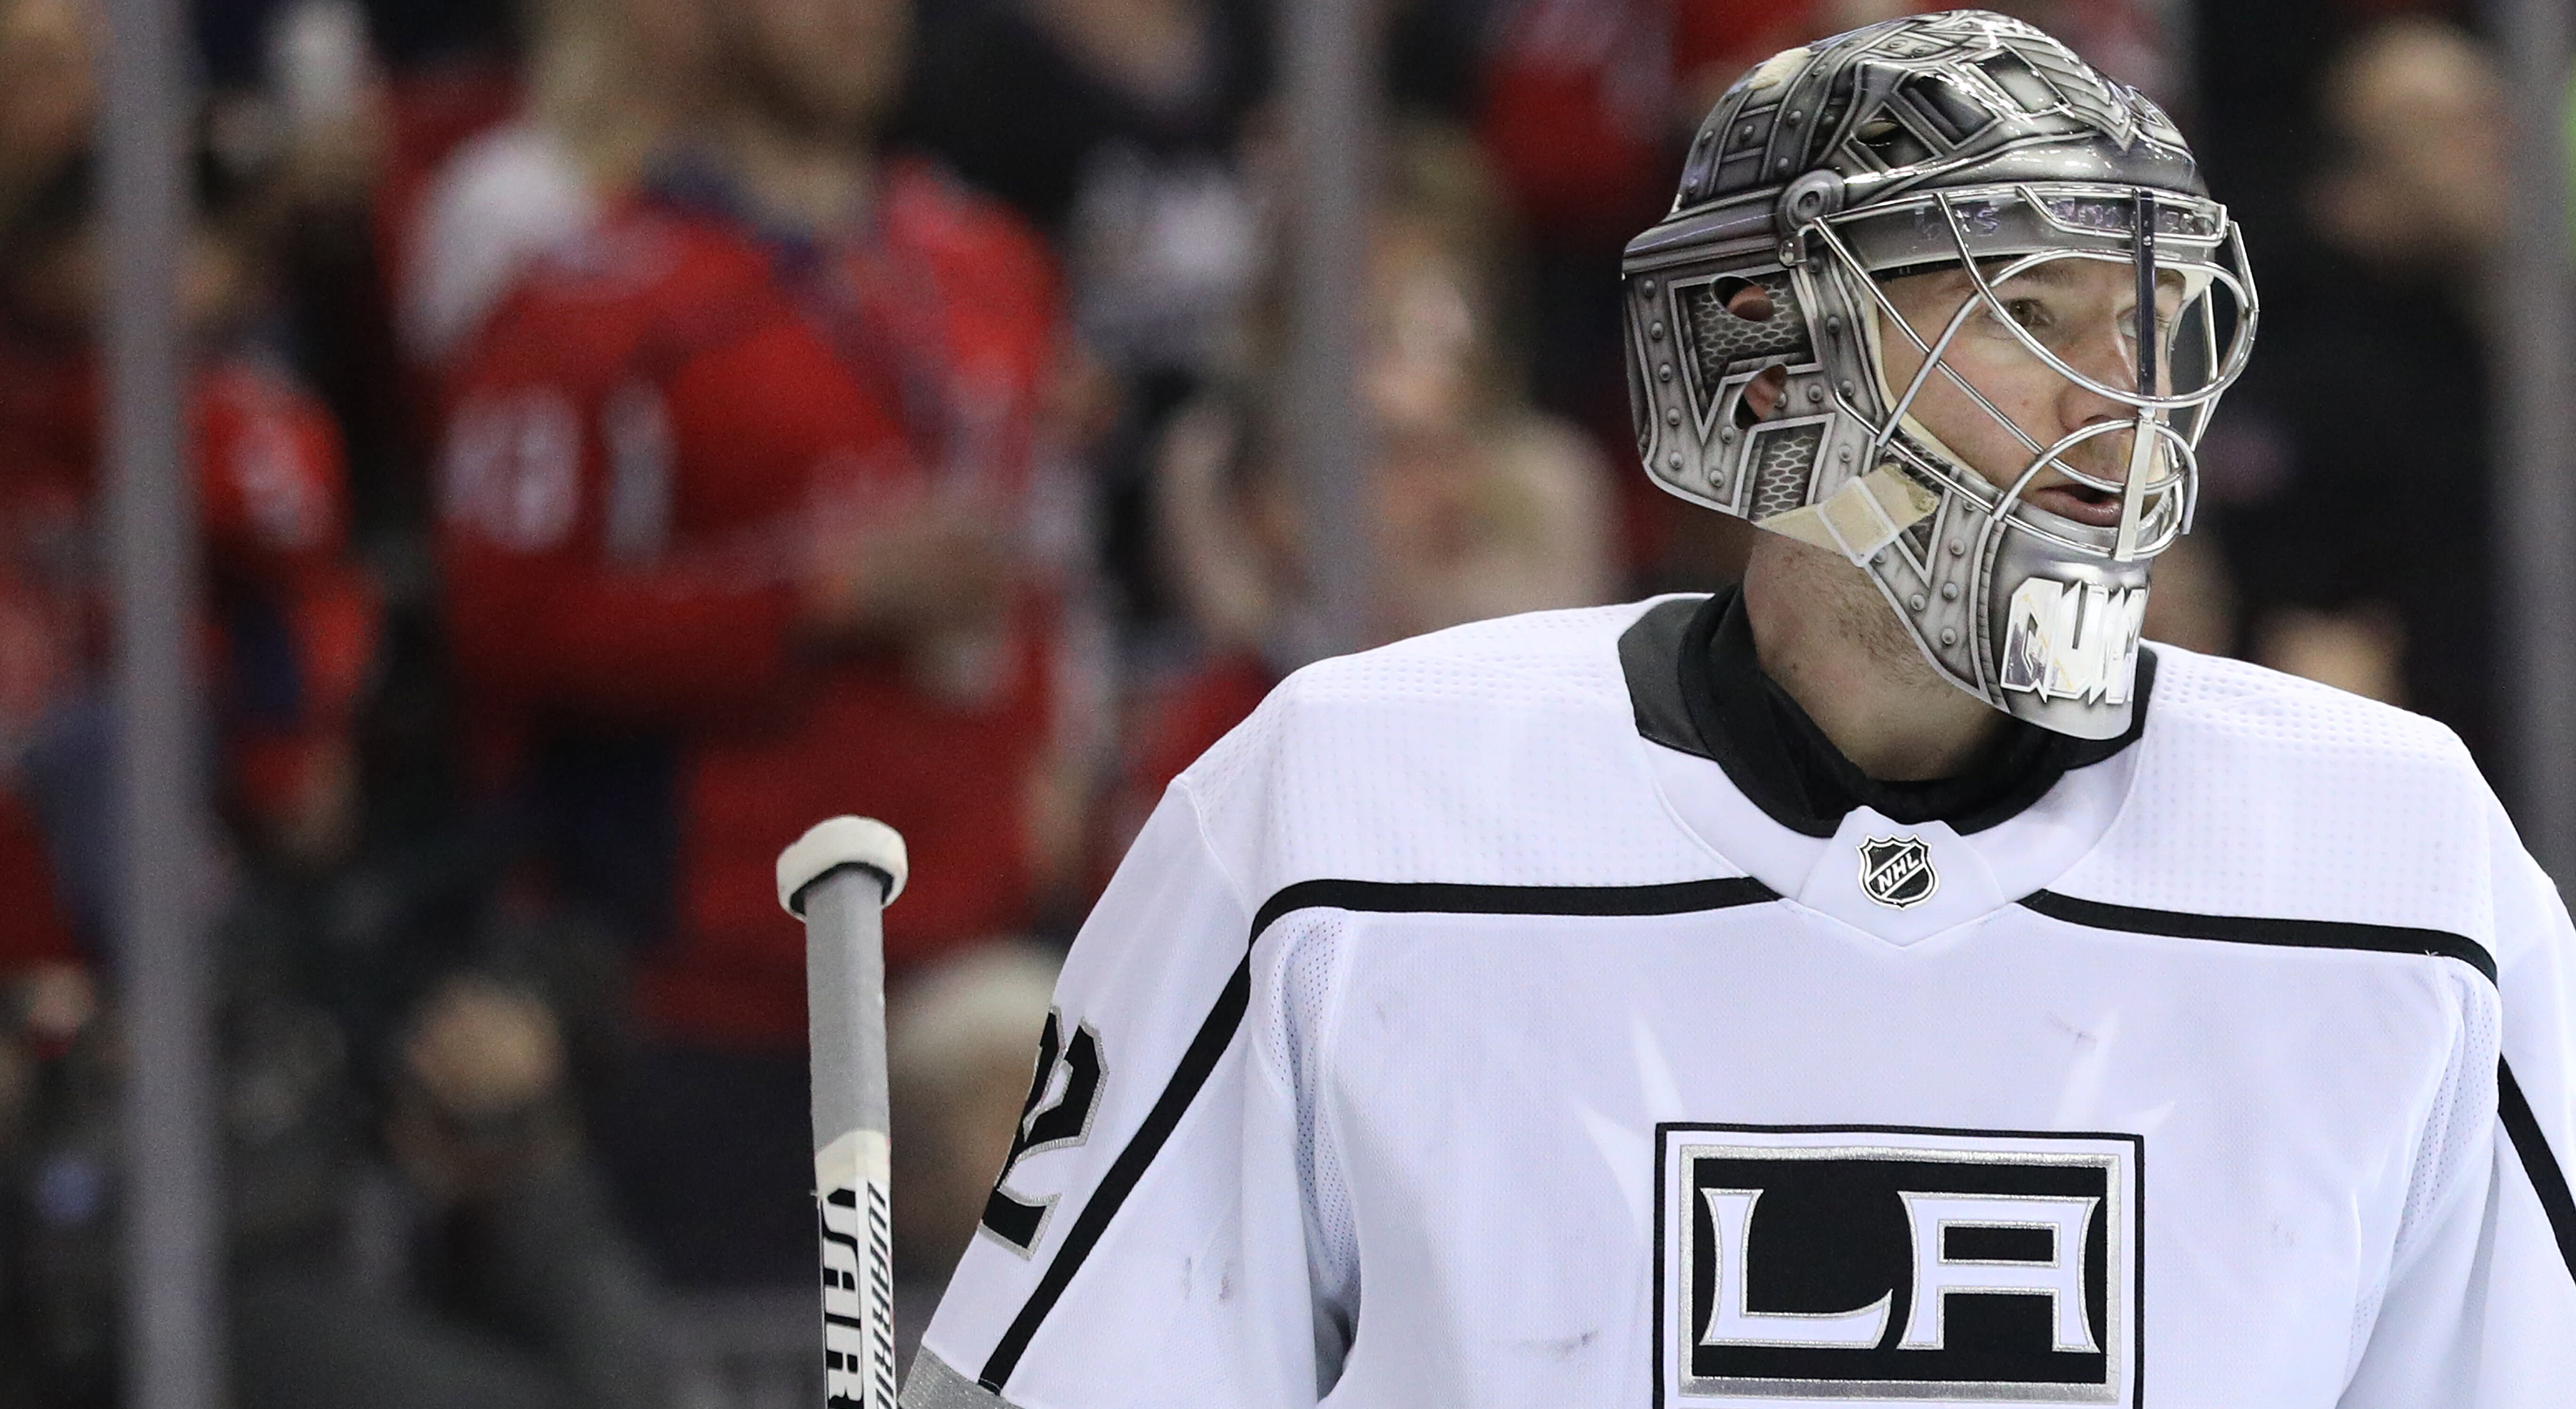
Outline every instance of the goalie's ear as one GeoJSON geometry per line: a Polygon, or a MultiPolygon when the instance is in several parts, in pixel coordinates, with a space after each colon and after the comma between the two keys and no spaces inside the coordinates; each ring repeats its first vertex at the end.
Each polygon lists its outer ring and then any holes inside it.
{"type": "Polygon", "coordinates": [[[1738,401],[1735,417],[1739,429],[1749,428],[1778,414],[1788,384],[1788,371],[1784,365],[1775,365],[1756,375],[1744,388],[1738,401]]]}

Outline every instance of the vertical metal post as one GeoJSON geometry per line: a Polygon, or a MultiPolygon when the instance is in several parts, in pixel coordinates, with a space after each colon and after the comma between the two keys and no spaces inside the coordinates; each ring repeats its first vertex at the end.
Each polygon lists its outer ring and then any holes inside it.
{"type": "Polygon", "coordinates": [[[2566,893],[2576,881],[2576,250],[2571,250],[2567,200],[2569,161],[2565,117],[2576,25],[2566,0],[2491,0],[2489,15],[2510,82],[2515,145],[2512,220],[2500,263],[2494,348],[2497,542],[2503,554],[2503,683],[2514,777],[2505,781],[2525,843],[2566,893]]]}
{"type": "Polygon", "coordinates": [[[117,959],[129,1061],[125,1097],[127,1251],[124,1274],[126,1402],[155,1409],[219,1409],[224,1373],[219,1317],[220,1228],[210,992],[202,893],[205,874],[192,632],[197,563],[195,508],[184,460],[178,263],[185,220],[189,97],[183,69],[183,10],[177,0],[109,0],[100,126],[108,278],[106,443],[116,618],[117,959]]]}
{"type": "Polygon", "coordinates": [[[1310,579],[1317,595],[1318,655],[1348,651],[1368,644],[1373,554],[1368,477],[1371,435],[1358,389],[1362,351],[1361,300],[1366,274],[1370,196],[1377,132],[1372,112],[1377,86],[1375,5],[1368,0],[1292,0],[1281,7],[1294,178],[1287,254],[1292,280],[1285,424],[1278,429],[1305,506],[1310,579]]]}

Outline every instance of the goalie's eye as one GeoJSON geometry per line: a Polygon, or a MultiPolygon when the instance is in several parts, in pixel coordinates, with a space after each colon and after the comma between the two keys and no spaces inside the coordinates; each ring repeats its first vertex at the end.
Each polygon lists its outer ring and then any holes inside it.
{"type": "MultiPolygon", "coordinates": [[[[2154,321],[2157,342],[2160,347],[2170,347],[2173,342],[2173,331],[2178,315],[2159,305],[2154,321]]],[[[2121,339],[2125,342],[2134,343],[2137,337],[2135,308],[2121,311],[2116,320],[2121,339]]]]}
{"type": "MultiPolygon", "coordinates": [[[[2174,316],[2159,314],[2154,320],[2154,327],[2159,341],[2169,341],[2175,322],[2174,316]]],[[[2135,331],[2135,321],[2133,317],[2125,321],[2125,326],[2130,330],[2128,334],[2134,341],[2135,331]]]]}
{"type": "Polygon", "coordinates": [[[2055,320],[2051,310],[2043,300],[2033,297],[2008,297],[2001,300],[2004,316],[2021,328],[2035,334],[2048,332],[2054,326],[2055,320]]]}

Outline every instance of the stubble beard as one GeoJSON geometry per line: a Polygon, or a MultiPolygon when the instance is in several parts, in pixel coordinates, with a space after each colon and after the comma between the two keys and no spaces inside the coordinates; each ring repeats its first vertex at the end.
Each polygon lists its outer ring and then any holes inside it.
{"type": "Polygon", "coordinates": [[[1891,681],[1909,686],[1950,685],[1946,678],[1936,671],[1897,617],[1896,611],[1864,569],[1834,552],[1775,533],[1757,533],[1748,561],[1747,574],[1763,573],[1783,598],[1801,603],[1800,612],[1823,616],[1835,635],[1860,647],[1868,660],[1891,681]]]}

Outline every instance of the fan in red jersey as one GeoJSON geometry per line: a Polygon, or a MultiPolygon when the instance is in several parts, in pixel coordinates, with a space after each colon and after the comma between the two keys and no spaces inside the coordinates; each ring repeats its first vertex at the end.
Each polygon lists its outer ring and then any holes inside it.
{"type": "MultiPolygon", "coordinates": [[[[98,289],[89,164],[76,158],[38,186],[0,235],[0,894],[0,970],[76,956],[75,933],[103,921],[108,848],[105,553],[100,539],[102,378],[90,330],[98,289]]],[[[351,840],[354,817],[351,724],[376,637],[376,602],[345,559],[345,473],[337,431],[311,396],[260,364],[208,349],[195,357],[186,408],[205,544],[201,647],[224,761],[217,798],[254,847],[290,862],[327,861],[351,840]]],[[[232,277],[222,241],[201,234],[190,263],[190,313],[202,327],[215,322],[232,277]]]]}
{"type": "Polygon", "coordinates": [[[919,877],[887,935],[895,966],[1023,924],[1032,894],[1031,830],[1052,757],[1050,593],[1025,546],[1041,392],[1058,348],[1053,270],[1023,227],[927,166],[879,157],[866,135],[900,67],[905,6],[762,0],[720,16],[722,92],[712,140],[532,277],[500,310],[456,381],[441,470],[442,535],[455,651],[483,726],[484,760],[531,808],[559,891],[616,919],[646,944],[637,997],[656,1042],[642,1111],[621,1126],[643,1224],[694,1243],[662,1249],[682,1278],[799,1274],[809,1253],[804,1097],[803,948],[776,912],[770,865],[778,847],[818,816],[861,811],[890,821],[910,839],[919,877]],[[744,1170],[772,1174],[791,1197],[747,1193],[744,1170]],[[693,1182],[691,1156],[720,1167],[693,1182]]]}

